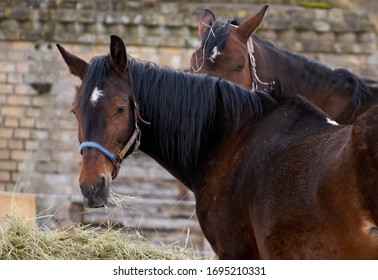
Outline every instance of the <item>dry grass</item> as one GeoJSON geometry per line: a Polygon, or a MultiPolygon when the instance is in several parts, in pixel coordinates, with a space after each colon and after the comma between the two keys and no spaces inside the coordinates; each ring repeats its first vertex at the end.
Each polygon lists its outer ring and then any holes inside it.
{"type": "Polygon", "coordinates": [[[171,247],[162,245],[158,247],[154,246],[138,234],[125,233],[124,231],[109,229],[101,231],[95,228],[75,226],[67,230],[61,230],[41,229],[35,226],[33,222],[27,222],[19,218],[12,217],[8,217],[0,221],[0,260],[83,260],[87,259],[94,260],[150,260],[189,259],[189,252],[176,247],[171,247]]]}

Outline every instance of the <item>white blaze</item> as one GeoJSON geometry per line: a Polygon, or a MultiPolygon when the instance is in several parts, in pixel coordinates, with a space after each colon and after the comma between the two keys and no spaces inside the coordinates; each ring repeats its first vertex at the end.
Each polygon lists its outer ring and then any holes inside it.
{"type": "Polygon", "coordinates": [[[213,63],[214,63],[216,58],[220,53],[218,50],[217,46],[214,46],[213,51],[212,49],[212,53],[210,57],[210,61],[213,63]]]}
{"type": "Polygon", "coordinates": [[[93,106],[95,106],[101,96],[103,96],[103,92],[96,87],[93,91],[91,96],[90,99],[91,102],[93,106]]]}

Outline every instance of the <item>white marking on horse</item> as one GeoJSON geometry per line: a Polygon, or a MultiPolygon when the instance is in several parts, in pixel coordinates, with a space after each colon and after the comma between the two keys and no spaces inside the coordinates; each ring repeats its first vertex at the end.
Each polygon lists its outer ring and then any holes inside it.
{"type": "Polygon", "coordinates": [[[212,51],[212,53],[210,57],[211,58],[209,58],[212,63],[216,63],[215,62],[216,57],[221,53],[218,51],[217,45],[216,47],[215,45],[212,51]]]}
{"type": "Polygon", "coordinates": [[[339,125],[337,122],[329,118],[326,118],[327,123],[337,126],[339,125]]]}
{"type": "Polygon", "coordinates": [[[103,92],[96,87],[93,91],[91,96],[90,99],[91,102],[94,107],[97,103],[99,99],[99,98],[103,96],[103,92]]]}

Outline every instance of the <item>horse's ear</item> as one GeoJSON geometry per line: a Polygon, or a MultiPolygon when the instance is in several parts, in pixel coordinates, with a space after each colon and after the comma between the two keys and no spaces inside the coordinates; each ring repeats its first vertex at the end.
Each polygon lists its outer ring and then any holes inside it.
{"type": "Polygon", "coordinates": [[[80,58],[70,53],[63,48],[60,44],[56,44],[56,45],[62,56],[64,60],[69,68],[70,72],[81,79],[83,79],[85,73],[88,66],[88,63],[83,60],[80,58]]]}
{"type": "Polygon", "coordinates": [[[249,18],[240,25],[237,29],[237,31],[243,40],[247,41],[257,29],[261,24],[266,12],[269,7],[269,5],[264,5],[257,14],[249,18]]]}
{"type": "Polygon", "coordinates": [[[212,11],[208,9],[206,9],[205,8],[204,13],[198,24],[198,27],[200,38],[203,39],[205,35],[207,28],[211,26],[216,19],[216,18],[212,11]]]}
{"type": "Polygon", "coordinates": [[[118,71],[121,75],[125,70],[127,66],[127,56],[125,44],[121,38],[115,35],[111,35],[110,52],[111,60],[112,64],[116,71],[118,71]]]}

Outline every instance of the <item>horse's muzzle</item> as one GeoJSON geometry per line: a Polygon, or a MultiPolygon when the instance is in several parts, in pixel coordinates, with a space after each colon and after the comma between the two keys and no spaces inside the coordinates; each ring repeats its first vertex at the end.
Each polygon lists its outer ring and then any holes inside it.
{"type": "Polygon", "coordinates": [[[82,195],[83,195],[84,199],[85,206],[89,208],[93,208],[104,207],[107,201],[109,194],[109,185],[107,181],[108,181],[106,177],[101,177],[96,183],[89,185],[87,185],[80,183],[80,187],[82,195]]]}

